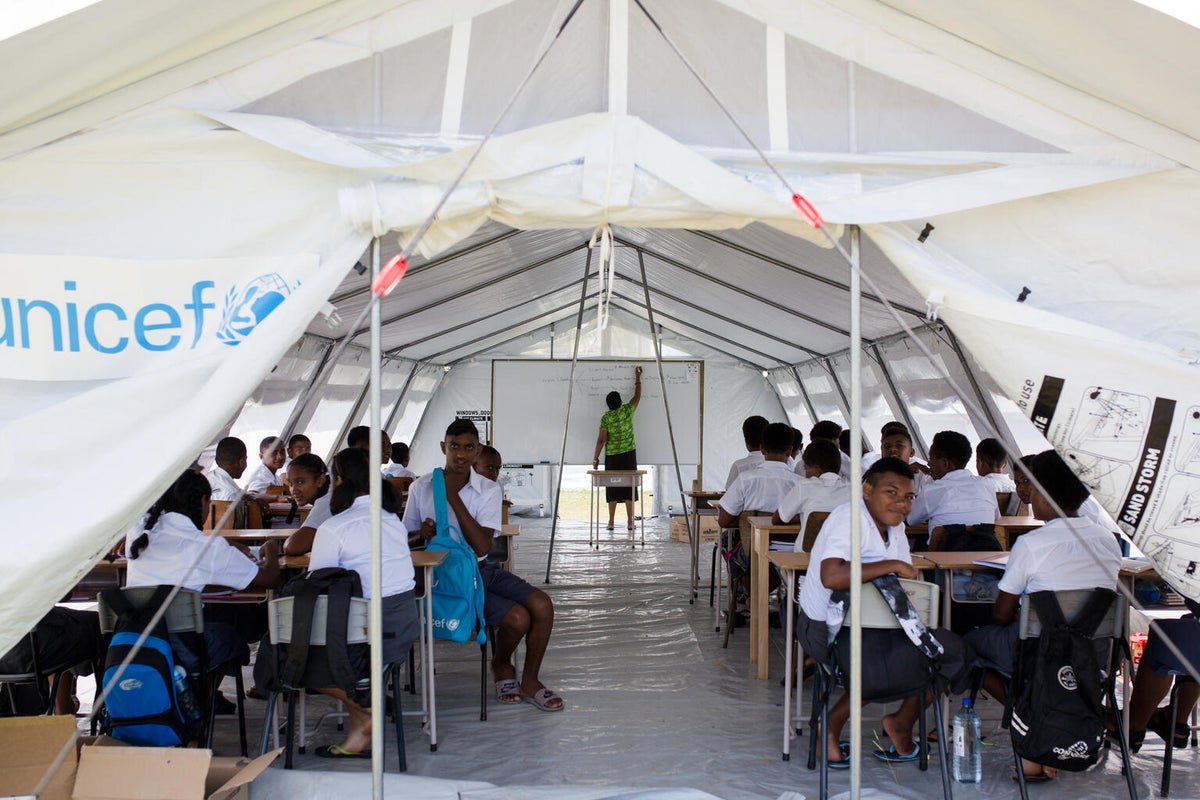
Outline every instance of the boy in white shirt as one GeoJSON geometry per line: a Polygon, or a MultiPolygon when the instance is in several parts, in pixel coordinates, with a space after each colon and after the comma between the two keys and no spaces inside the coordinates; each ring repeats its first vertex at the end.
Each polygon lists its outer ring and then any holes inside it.
{"type": "MultiPolygon", "coordinates": [[[[1045,488],[1046,496],[1033,489],[1030,500],[1033,515],[1047,524],[1022,536],[1014,544],[999,586],[999,592],[993,611],[994,624],[969,633],[965,638],[977,654],[977,664],[985,670],[983,688],[1001,702],[1005,696],[1004,683],[996,673],[1011,674],[1018,635],[1018,610],[1022,597],[1033,592],[1101,588],[1115,590],[1121,562],[1120,549],[1112,533],[1077,515],[1078,510],[1090,493],[1055,451],[1048,450],[1035,456],[1030,466],[1033,477],[1045,488]],[[1051,504],[1050,498],[1062,508],[1066,517],[1060,517],[1051,504]]],[[[1057,770],[1024,761],[1023,768],[1027,778],[1041,779],[1054,778],[1057,770]]]]}
{"type": "Polygon", "coordinates": [[[212,492],[211,500],[227,502],[236,500],[242,496],[242,489],[236,482],[244,473],[248,464],[248,453],[245,443],[237,437],[225,437],[217,443],[214,462],[204,473],[210,484],[212,492]]]}
{"type": "Polygon", "coordinates": [[[416,474],[408,469],[410,450],[408,443],[396,442],[391,445],[390,451],[391,463],[386,466],[384,473],[386,477],[406,477],[415,478],[416,474]]]}
{"type": "Polygon", "coordinates": [[[761,451],[762,435],[768,424],[767,420],[763,417],[756,415],[745,419],[742,425],[744,443],[748,453],[745,457],[737,460],[732,464],[725,483],[726,490],[730,487],[740,472],[758,466],[764,459],[761,451]]]}
{"type": "Polygon", "coordinates": [[[288,440],[286,452],[287,459],[276,473],[285,479],[287,475],[287,470],[290,465],[291,461],[300,455],[311,453],[311,440],[305,434],[293,434],[288,440]]]}
{"type": "Polygon", "coordinates": [[[950,525],[994,524],[1000,515],[995,496],[990,486],[979,478],[967,472],[965,468],[972,454],[972,448],[964,435],[955,431],[942,431],[935,435],[930,448],[930,476],[933,480],[924,486],[913,504],[907,523],[912,524],[928,521],[930,532],[935,528],[950,525]]]}
{"type": "MultiPolygon", "coordinates": [[[[369,426],[362,425],[354,427],[347,433],[346,447],[360,449],[370,452],[370,430],[369,426]]],[[[387,465],[390,459],[391,447],[391,441],[385,430],[380,432],[381,448],[380,465],[387,465]]]]}
{"type": "Polygon", "coordinates": [[[801,552],[808,515],[813,512],[829,512],[849,499],[849,483],[841,478],[839,472],[841,464],[840,454],[830,441],[814,441],[805,449],[802,457],[806,472],[806,478],[798,482],[794,488],[785,495],[773,517],[774,524],[799,524],[801,528],[794,545],[794,551],[801,552]]]}
{"type": "MultiPolygon", "coordinates": [[[[850,538],[852,513],[861,514],[861,545],[862,579],[865,583],[883,575],[894,574],[901,578],[916,579],[920,573],[911,563],[904,523],[913,501],[912,470],[903,462],[894,458],[883,458],[864,474],[861,506],[856,510],[848,502],[835,509],[826,520],[812,550],[808,577],[801,586],[797,633],[803,651],[822,664],[831,664],[833,643],[842,627],[846,606],[833,600],[832,592],[850,589],[850,538]]],[[[904,699],[898,711],[883,718],[883,727],[892,742],[892,750],[884,751],[889,760],[915,760],[917,751],[911,733],[919,711],[919,696],[904,699]]],[[[836,769],[849,768],[848,752],[840,747],[840,733],[849,717],[849,696],[845,694],[829,709],[827,737],[829,767],[836,769]]]]}
{"type": "Polygon", "coordinates": [[[828,420],[817,421],[810,430],[809,437],[810,443],[821,440],[829,441],[839,448],[841,463],[839,473],[844,480],[849,480],[851,467],[849,456],[841,452],[839,444],[839,439],[841,432],[841,427],[838,423],[828,420]]]}
{"type": "Polygon", "coordinates": [[[247,476],[245,483],[247,494],[255,498],[264,497],[269,486],[284,486],[280,471],[286,459],[285,445],[282,439],[275,437],[266,437],[260,442],[259,455],[259,461],[247,476]]]}
{"type": "Polygon", "coordinates": [[[734,479],[720,499],[714,502],[719,507],[718,522],[722,527],[737,527],[741,512],[756,510],[766,511],[776,509],[783,498],[800,480],[799,476],[787,468],[787,459],[790,453],[792,437],[791,427],[783,423],[770,423],[763,432],[761,439],[762,462],[754,468],[742,471],[734,479]]]}
{"type": "MultiPolygon", "coordinates": [[[[564,700],[540,681],[539,673],[553,626],[553,605],[548,595],[498,566],[481,563],[480,573],[485,593],[484,617],[487,623],[498,628],[491,665],[498,701],[505,703],[529,702],[542,711],[562,711],[564,700]],[[526,646],[522,677],[517,681],[512,655],[523,638],[526,646]]],[[[446,458],[444,469],[449,523],[460,531],[480,562],[484,561],[501,527],[502,490],[500,485],[474,469],[473,465],[481,450],[477,428],[471,420],[455,419],[448,428],[441,446],[446,458]]],[[[436,511],[433,499],[432,478],[431,474],[415,479],[410,489],[403,520],[410,535],[419,533],[427,542],[436,536],[436,511]]]]}
{"type": "Polygon", "coordinates": [[[996,438],[988,438],[980,441],[976,447],[976,471],[980,477],[987,482],[995,493],[1012,493],[1016,490],[1013,478],[1008,474],[1009,466],[1009,459],[1003,446],[996,438]]]}

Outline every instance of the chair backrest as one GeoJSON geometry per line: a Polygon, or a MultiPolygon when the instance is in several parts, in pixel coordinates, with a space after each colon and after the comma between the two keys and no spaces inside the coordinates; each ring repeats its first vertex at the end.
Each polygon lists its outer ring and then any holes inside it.
{"type": "MultiPolygon", "coordinates": [[[[249,528],[259,529],[264,527],[261,510],[255,502],[244,498],[240,502],[226,528],[231,529],[249,528]]],[[[202,530],[213,530],[224,515],[229,507],[235,503],[228,501],[213,500],[210,504],[210,514],[202,530]]]]}
{"type": "MultiPolygon", "coordinates": [[[[911,605],[927,628],[934,628],[939,624],[940,600],[940,585],[916,580],[900,579],[900,583],[908,597],[911,605]]],[[[877,628],[882,629],[899,628],[900,624],[880,592],[873,584],[864,584],[862,594],[862,624],[864,628],[877,628]]]]}
{"type": "MultiPolygon", "coordinates": [[[[293,609],[294,597],[283,597],[272,600],[268,605],[268,630],[270,642],[274,644],[287,644],[291,642],[293,619],[293,609]]],[[[347,623],[347,645],[368,642],[368,626],[369,600],[353,596],[350,600],[349,616],[347,623]]],[[[309,644],[313,646],[324,646],[327,623],[328,607],[328,596],[322,595],[316,598],[309,644]]]]}
{"type": "Polygon", "coordinates": [[[287,486],[278,484],[270,484],[265,489],[264,494],[273,497],[281,497],[288,494],[289,491],[287,486]]]}
{"type": "Polygon", "coordinates": [[[996,492],[995,495],[999,512],[1002,515],[1006,515],[1009,503],[1011,502],[1013,492],[996,492]]]}
{"type": "Polygon", "coordinates": [[[927,544],[924,549],[930,552],[943,551],[945,548],[946,532],[944,526],[936,526],[929,532],[927,544]]]}
{"type": "Polygon", "coordinates": [[[510,558],[510,541],[512,537],[508,536],[498,536],[493,538],[492,542],[492,546],[485,559],[485,563],[502,565],[507,564],[510,558]]]}
{"type": "Polygon", "coordinates": [[[828,518],[830,512],[815,511],[809,513],[806,519],[802,543],[802,548],[803,552],[811,552],[824,521],[828,518]]]}
{"type": "MultiPolygon", "coordinates": [[[[1105,617],[1095,631],[1092,639],[1121,638],[1124,627],[1126,598],[1118,594],[1105,617]]],[[[1066,620],[1071,623],[1095,590],[1089,589],[1065,590],[1055,592],[1055,596],[1066,620]]],[[[1027,597],[1022,599],[1019,616],[1019,639],[1039,638],[1041,631],[1041,624],[1033,605],[1027,597]]]]}
{"type": "MultiPolygon", "coordinates": [[[[190,589],[180,589],[168,608],[165,619],[169,633],[182,633],[191,632],[202,634],[204,630],[202,598],[200,593],[190,589]]],[[[108,606],[102,594],[97,597],[100,628],[102,633],[109,634],[114,632],[118,619],[116,612],[108,606]]],[[[144,587],[127,587],[120,590],[135,608],[140,608],[151,599],[157,588],[152,586],[144,587]]]]}

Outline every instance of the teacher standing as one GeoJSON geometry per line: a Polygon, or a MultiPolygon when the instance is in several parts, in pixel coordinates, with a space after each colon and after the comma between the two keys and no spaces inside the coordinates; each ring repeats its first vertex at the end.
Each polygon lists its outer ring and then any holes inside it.
{"type": "MultiPolygon", "coordinates": [[[[620,393],[612,390],[606,397],[606,403],[609,409],[602,417],[593,463],[593,468],[598,468],[602,447],[605,454],[605,470],[637,470],[636,446],[634,434],[634,412],[640,400],[642,367],[635,367],[635,384],[633,396],[629,403],[622,405],[620,393]]],[[[613,530],[617,502],[625,502],[629,530],[634,531],[634,503],[636,491],[634,487],[606,488],[606,498],[608,505],[608,519],[607,530],[613,530]]]]}

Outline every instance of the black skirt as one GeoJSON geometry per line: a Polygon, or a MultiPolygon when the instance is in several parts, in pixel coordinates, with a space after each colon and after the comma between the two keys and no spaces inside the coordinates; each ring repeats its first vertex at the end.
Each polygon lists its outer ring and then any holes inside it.
{"type": "MultiPolygon", "coordinates": [[[[609,470],[637,470],[636,449],[618,454],[605,454],[604,469],[609,470]]],[[[607,503],[620,502],[638,499],[636,489],[632,487],[614,487],[605,489],[607,503]]]]}

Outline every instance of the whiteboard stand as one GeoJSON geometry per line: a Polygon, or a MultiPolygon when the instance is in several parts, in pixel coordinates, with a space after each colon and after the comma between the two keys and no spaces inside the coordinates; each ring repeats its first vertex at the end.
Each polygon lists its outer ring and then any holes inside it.
{"type": "MultiPolygon", "coordinates": [[[[601,524],[606,517],[605,510],[604,489],[629,487],[635,489],[638,499],[638,515],[640,523],[641,546],[645,547],[644,528],[645,519],[644,510],[644,494],[641,489],[645,470],[588,470],[591,477],[591,499],[589,511],[589,547],[594,546],[598,549],[601,542],[601,524]]],[[[633,530],[629,530],[628,541],[630,547],[636,549],[635,534],[633,530]]]]}

